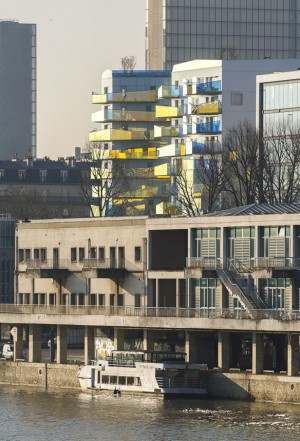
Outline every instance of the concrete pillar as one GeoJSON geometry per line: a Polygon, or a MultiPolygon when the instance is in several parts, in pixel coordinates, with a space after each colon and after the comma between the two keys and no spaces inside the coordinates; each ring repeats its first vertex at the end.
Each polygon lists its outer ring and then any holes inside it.
{"type": "Polygon", "coordinates": [[[31,362],[41,362],[42,360],[41,343],[41,334],[42,334],[41,330],[41,325],[36,325],[30,324],[29,327],[29,350],[28,361],[31,362]]]}
{"type": "Polygon", "coordinates": [[[17,341],[14,341],[14,361],[18,360],[19,359],[23,359],[23,325],[17,325],[15,326],[17,329],[17,341]]]}
{"type": "Polygon", "coordinates": [[[124,350],[124,329],[122,329],[114,328],[114,349],[117,350],[124,350]]]}
{"type": "Polygon", "coordinates": [[[263,336],[262,334],[254,333],[252,333],[252,373],[255,374],[259,374],[263,373],[264,363],[264,353],[263,336]]]}
{"type": "Polygon", "coordinates": [[[175,315],[178,315],[178,310],[180,302],[180,281],[177,277],[176,282],[176,308],[177,314],[175,315]]]}
{"type": "Polygon", "coordinates": [[[229,333],[220,331],[218,333],[218,367],[224,372],[228,372],[229,370],[229,333]]]}
{"type": "Polygon", "coordinates": [[[56,360],[58,364],[62,364],[67,363],[67,326],[57,325],[57,341],[56,345],[57,349],[56,350],[56,360]]]}
{"type": "Polygon", "coordinates": [[[288,376],[299,376],[299,358],[300,360],[299,353],[299,334],[289,334],[288,337],[287,359],[287,372],[288,376]]]}
{"type": "Polygon", "coordinates": [[[155,279],[156,287],[156,303],[155,305],[157,309],[159,305],[159,279],[155,279]]]}
{"type": "Polygon", "coordinates": [[[185,346],[186,358],[186,362],[189,362],[190,358],[190,338],[189,333],[187,330],[185,333],[185,346]]]}
{"type": "Polygon", "coordinates": [[[85,326],[84,339],[84,360],[85,364],[89,364],[89,361],[95,358],[95,352],[94,333],[94,328],[90,326],[85,326]]]}
{"type": "Polygon", "coordinates": [[[148,331],[149,330],[145,329],[143,331],[143,347],[144,351],[147,351],[148,349],[148,331]]]}

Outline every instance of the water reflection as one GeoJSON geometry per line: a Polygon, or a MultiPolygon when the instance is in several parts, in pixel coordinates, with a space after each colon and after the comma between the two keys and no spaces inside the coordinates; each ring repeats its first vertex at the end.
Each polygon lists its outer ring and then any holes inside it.
{"type": "Polygon", "coordinates": [[[160,397],[123,395],[117,399],[112,395],[99,395],[93,396],[78,392],[43,392],[32,389],[25,389],[2,387],[0,395],[0,404],[1,440],[41,440],[46,441],[54,439],[60,441],[94,440],[109,441],[116,439],[120,441],[148,441],[203,440],[207,441],[230,440],[290,441],[298,439],[300,431],[300,406],[265,403],[250,403],[227,401],[189,400],[169,400],[163,401],[160,397]]]}

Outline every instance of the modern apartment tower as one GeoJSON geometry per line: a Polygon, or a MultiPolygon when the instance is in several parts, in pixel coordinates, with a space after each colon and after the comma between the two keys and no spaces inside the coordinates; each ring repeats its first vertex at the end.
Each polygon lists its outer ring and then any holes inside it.
{"type": "Polygon", "coordinates": [[[300,17],[300,0],[147,0],[146,13],[146,69],[172,69],[174,64],[195,59],[267,59],[300,58],[300,37],[297,33],[300,17]]]}
{"type": "Polygon", "coordinates": [[[36,157],[36,24],[25,24],[14,21],[0,21],[0,159],[4,160],[10,159],[16,155],[21,158],[27,156],[36,157]]]}

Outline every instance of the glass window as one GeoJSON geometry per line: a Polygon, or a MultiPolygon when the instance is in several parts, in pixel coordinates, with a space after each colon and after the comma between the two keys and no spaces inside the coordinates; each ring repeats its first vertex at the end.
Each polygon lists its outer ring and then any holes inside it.
{"type": "Polygon", "coordinates": [[[76,262],[77,260],[77,249],[78,248],[74,247],[72,248],[71,249],[71,262],[76,262]]]}
{"type": "Polygon", "coordinates": [[[85,257],[85,248],[81,247],[79,249],[79,261],[82,262],[85,257]]]}
{"type": "Polygon", "coordinates": [[[141,295],[139,294],[135,294],[135,306],[136,308],[140,308],[141,306],[141,295]]]}
{"type": "Polygon", "coordinates": [[[135,261],[141,261],[141,247],[135,247],[135,261]]]}
{"type": "Polygon", "coordinates": [[[98,257],[99,261],[104,260],[105,258],[105,247],[99,247],[98,250],[98,257]]]}

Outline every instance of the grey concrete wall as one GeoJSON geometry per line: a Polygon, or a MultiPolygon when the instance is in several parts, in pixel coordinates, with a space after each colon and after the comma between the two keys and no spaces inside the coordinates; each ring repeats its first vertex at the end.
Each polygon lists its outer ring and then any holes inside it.
{"type": "Polygon", "coordinates": [[[210,397],[238,400],[261,401],[281,402],[300,403],[300,377],[290,377],[274,375],[255,375],[244,373],[231,373],[209,372],[208,379],[208,392],[210,397]]]}
{"type": "Polygon", "coordinates": [[[72,365],[47,364],[43,363],[5,362],[0,362],[0,384],[37,387],[43,389],[57,388],[62,389],[80,389],[79,382],[77,378],[78,366],[72,365]]]}

